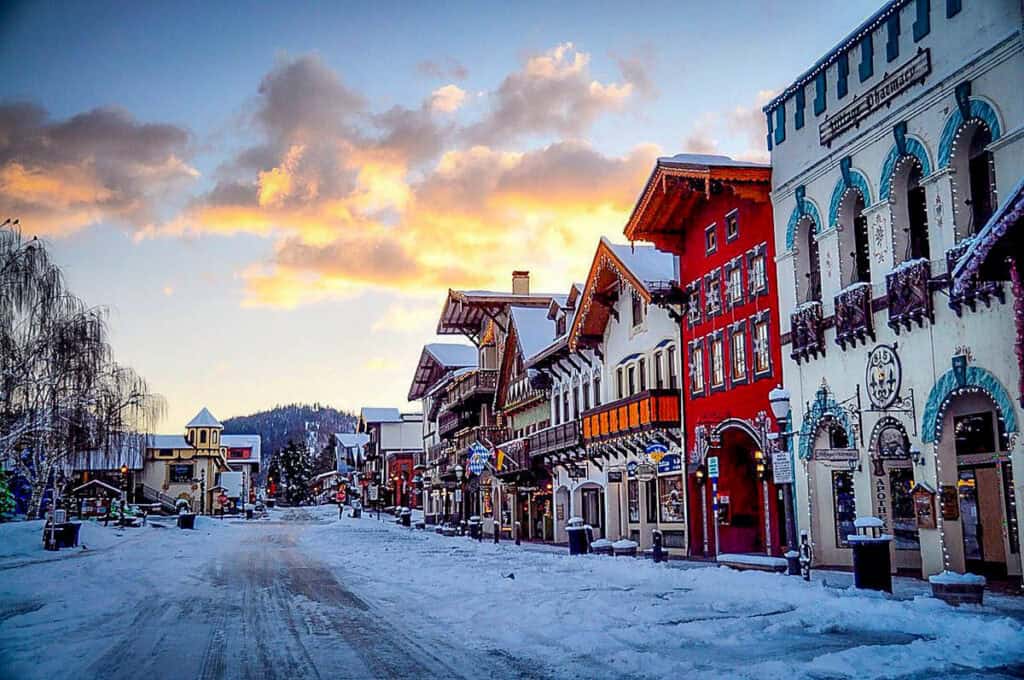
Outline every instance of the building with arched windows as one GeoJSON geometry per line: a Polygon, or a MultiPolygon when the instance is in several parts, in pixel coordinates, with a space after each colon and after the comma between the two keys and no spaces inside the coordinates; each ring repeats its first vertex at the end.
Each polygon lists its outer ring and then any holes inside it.
{"type": "Polygon", "coordinates": [[[926,576],[948,569],[1020,578],[1021,504],[1024,459],[1018,434],[1022,411],[1013,393],[1021,372],[1011,352],[1015,336],[1010,287],[997,280],[974,279],[954,289],[949,280],[954,266],[1024,173],[1024,58],[1021,4],[1016,0],[890,0],[765,106],[772,163],[772,191],[785,384],[792,396],[793,449],[797,452],[797,513],[799,528],[809,532],[817,565],[852,565],[849,537],[857,517],[878,516],[891,535],[894,568],[926,576]]]}

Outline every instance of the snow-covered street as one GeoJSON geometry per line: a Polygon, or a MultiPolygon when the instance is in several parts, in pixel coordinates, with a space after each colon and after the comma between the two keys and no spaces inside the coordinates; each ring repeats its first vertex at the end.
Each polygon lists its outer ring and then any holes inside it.
{"type": "Polygon", "coordinates": [[[927,596],[925,585],[901,580],[894,598],[852,591],[846,574],[820,574],[810,585],[794,577],[589,556],[572,558],[549,547],[483,543],[406,529],[372,518],[338,520],[334,507],[275,511],[269,521],[218,521],[202,518],[194,533],[167,527],[118,530],[89,523],[82,531],[88,549],[46,554],[38,544],[39,523],[0,524],[0,676],[5,678],[524,677],[686,677],[710,672],[717,677],[1018,677],[1024,670],[1024,603],[1011,597],[988,596],[984,607],[954,609],[927,596]]]}

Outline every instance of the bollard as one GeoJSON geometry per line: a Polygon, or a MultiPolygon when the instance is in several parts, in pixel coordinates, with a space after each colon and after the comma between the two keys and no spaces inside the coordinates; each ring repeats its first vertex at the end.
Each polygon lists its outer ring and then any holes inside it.
{"type": "Polygon", "coordinates": [[[653,530],[652,534],[653,552],[653,562],[658,563],[666,560],[663,549],[663,536],[661,530],[653,530]]]}
{"type": "Polygon", "coordinates": [[[500,541],[500,536],[501,528],[499,523],[496,520],[494,524],[494,529],[493,542],[497,545],[500,541]]]}
{"type": "Polygon", "coordinates": [[[521,522],[516,521],[514,526],[515,532],[515,542],[516,546],[521,545],[521,522]]]}
{"type": "Polygon", "coordinates": [[[811,546],[809,542],[807,532],[801,530],[800,556],[799,558],[801,573],[805,581],[810,581],[810,575],[812,555],[811,546]]]}

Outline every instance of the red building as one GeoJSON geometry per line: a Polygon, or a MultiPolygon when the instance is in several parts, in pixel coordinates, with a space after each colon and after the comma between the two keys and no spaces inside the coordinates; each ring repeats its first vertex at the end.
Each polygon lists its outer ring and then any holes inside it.
{"type": "Polygon", "coordinates": [[[663,292],[663,302],[680,310],[686,450],[689,542],[690,554],[749,553],[780,555],[786,551],[786,511],[790,490],[774,485],[768,434],[773,427],[767,393],[782,382],[778,306],[774,257],[770,166],[733,160],[728,157],[684,154],[658,160],[624,232],[629,239],[647,241],[678,256],[680,289],[663,292]],[[719,475],[714,486],[708,474],[717,458],[719,475]]]}

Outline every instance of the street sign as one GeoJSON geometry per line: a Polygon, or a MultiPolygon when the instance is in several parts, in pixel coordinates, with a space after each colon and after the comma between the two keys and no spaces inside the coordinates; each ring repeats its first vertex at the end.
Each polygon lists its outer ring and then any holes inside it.
{"type": "Polygon", "coordinates": [[[793,472],[790,455],[787,451],[774,451],[772,454],[772,460],[773,484],[789,484],[793,483],[793,472]]]}
{"type": "Polygon", "coordinates": [[[636,471],[637,479],[643,482],[647,482],[652,480],[656,477],[657,469],[653,464],[643,463],[636,466],[636,471]]]}
{"type": "Polygon", "coordinates": [[[623,470],[609,470],[607,474],[607,483],[621,483],[623,476],[623,470]]]}
{"type": "Polygon", "coordinates": [[[368,497],[370,501],[377,501],[379,492],[377,485],[371,485],[368,489],[368,497]]]}
{"type": "Polygon", "coordinates": [[[568,474],[569,478],[574,480],[578,479],[582,479],[587,477],[587,469],[585,465],[568,465],[568,474]]]}
{"type": "Polygon", "coordinates": [[[716,456],[712,456],[707,458],[707,471],[709,477],[717,479],[719,476],[719,458],[716,456]]]}

